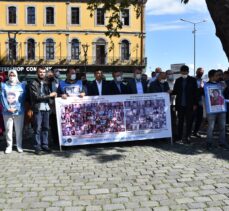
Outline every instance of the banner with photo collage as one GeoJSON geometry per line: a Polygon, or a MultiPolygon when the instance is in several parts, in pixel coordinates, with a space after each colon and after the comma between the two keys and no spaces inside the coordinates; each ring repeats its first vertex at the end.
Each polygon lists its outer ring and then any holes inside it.
{"type": "Polygon", "coordinates": [[[162,138],[168,138],[172,137],[171,126],[170,103],[170,98],[168,93],[156,93],[154,94],[132,95],[100,96],[77,98],[70,97],[67,99],[56,98],[56,108],[60,146],[69,146],[102,143],[118,142],[142,140],[162,138]]]}

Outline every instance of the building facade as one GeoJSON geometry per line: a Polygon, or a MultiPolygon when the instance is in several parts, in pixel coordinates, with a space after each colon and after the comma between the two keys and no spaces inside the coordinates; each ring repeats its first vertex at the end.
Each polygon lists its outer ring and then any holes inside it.
{"type": "Polygon", "coordinates": [[[0,70],[6,70],[13,67],[19,70],[34,71],[36,66],[44,65],[50,68],[54,67],[65,68],[68,66],[73,66],[77,68],[81,71],[91,72],[98,68],[111,72],[115,69],[120,69],[126,72],[130,72],[136,67],[145,68],[146,64],[145,51],[145,30],[144,5],[143,3],[141,16],[137,18],[135,10],[133,6],[127,8],[120,14],[123,24],[123,28],[120,32],[120,38],[112,38],[113,42],[105,35],[107,19],[109,12],[105,13],[103,9],[98,8],[91,17],[90,12],[87,8],[87,1],[78,0],[72,1],[18,1],[0,1],[0,12],[1,16],[0,25],[0,70]]]}

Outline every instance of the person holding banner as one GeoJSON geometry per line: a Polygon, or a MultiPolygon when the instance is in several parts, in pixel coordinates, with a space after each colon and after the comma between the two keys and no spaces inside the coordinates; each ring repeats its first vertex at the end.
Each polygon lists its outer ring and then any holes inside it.
{"type": "Polygon", "coordinates": [[[57,92],[50,92],[49,86],[46,80],[46,71],[45,67],[37,67],[37,79],[34,80],[30,85],[30,93],[32,108],[34,115],[34,139],[35,154],[40,155],[42,149],[47,152],[51,152],[51,151],[48,145],[48,141],[49,121],[49,117],[51,100],[57,96],[57,92]]]}
{"type": "Polygon", "coordinates": [[[224,99],[220,94],[223,94],[224,90],[223,90],[221,85],[218,83],[219,79],[219,75],[216,70],[210,70],[208,74],[209,80],[205,85],[204,89],[205,93],[206,104],[207,112],[208,125],[207,136],[207,149],[211,149],[213,144],[213,132],[216,121],[217,121],[218,125],[219,135],[219,142],[220,146],[224,148],[229,149],[229,145],[226,140],[226,133],[225,129],[226,121],[226,111],[224,99]]]}
{"type": "Polygon", "coordinates": [[[5,151],[6,155],[12,152],[13,142],[13,127],[15,127],[16,136],[17,148],[18,152],[21,153],[23,152],[22,145],[22,138],[24,122],[24,116],[26,89],[26,84],[24,83],[19,82],[18,75],[16,70],[11,70],[8,72],[8,76],[9,80],[4,83],[1,83],[1,100],[3,107],[3,117],[5,126],[6,134],[7,147],[5,151]]]}
{"type": "Polygon", "coordinates": [[[76,73],[76,69],[72,67],[69,67],[66,72],[66,79],[65,81],[61,81],[59,82],[59,86],[57,90],[58,96],[63,97],[61,98],[66,99],[69,97],[82,96],[80,97],[85,96],[85,94],[82,81],[81,80],[77,80],[76,73]]]}
{"type": "Polygon", "coordinates": [[[134,71],[134,78],[128,81],[130,82],[128,83],[130,88],[131,94],[142,94],[147,93],[147,82],[144,80],[142,80],[142,70],[138,68],[137,67],[134,71]]]}
{"type": "Polygon", "coordinates": [[[93,81],[92,82],[88,87],[88,95],[91,96],[96,96],[109,95],[110,93],[110,88],[108,82],[105,80],[104,79],[103,71],[99,69],[97,69],[94,73],[95,80],[93,81]]]}
{"type": "Polygon", "coordinates": [[[151,83],[149,88],[148,91],[150,93],[154,93],[165,92],[169,93],[171,92],[167,81],[166,80],[167,76],[166,78],[166,73],[164,72],[160,72],[156,80],[151,83]]]}
{"type": "Polygon", "coordinates": [[[130,90],[128,86],[129,85],[124,84],[122,80],[123,80],[122,76],[122,72],[118,70],[115,70],[112,74],[114,80],[111,81],[109,85],[110,87],[110,94],[113,95],[126,94],[130,94],[130,90]]]}

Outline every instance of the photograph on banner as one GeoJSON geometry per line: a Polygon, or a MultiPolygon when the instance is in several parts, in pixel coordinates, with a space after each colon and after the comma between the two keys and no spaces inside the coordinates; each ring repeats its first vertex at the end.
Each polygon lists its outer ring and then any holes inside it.
{"type": "Polygon", "coordinates": [[[100,96],[95,97],[69,98],[67,101],[60,98],[56,98],[56,105],[59,138],[61,146],[82,145],[87,144],[129,141],[171,137],[171,127],[169,95],[160,93],[160,95],[156,94],[138,95],[100,96]]]}
{"type": "Polygon", "coordinates": [[[207,114],[214,113],[226,112],[226,102],[223,94],[223,90],[221,86],[218,84],[210,84],[206,83],[204,87],[205,97],[206,109],[207,114]]]}

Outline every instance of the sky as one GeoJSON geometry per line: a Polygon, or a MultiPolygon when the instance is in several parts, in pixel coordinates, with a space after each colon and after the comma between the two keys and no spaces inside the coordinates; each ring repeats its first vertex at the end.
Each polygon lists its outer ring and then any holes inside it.
{"type": "Polygon", "coordinates": [[[196,67],[203,67],[206,73],[211,69],[217,68],[226,69],[228,68],[228,61],[224,52],[220,41],[215,34],[215,27],[208,12],[205,0],[190,0],[190,3],[186,5],[180,3],[180,0],[148,0],[146,7],[146,47],[147,67],[146,71],[148,75],[157,67],[160,67],[164,70],[170,69],[170,64],[185,63],[190,67],[190,75],[193,75],[194,53],[193,29],[193,24],[181,21],[180,18],[194,22],[198,22],[206,19],[206,22],[197,25],[196,40],[196,67]]]}

